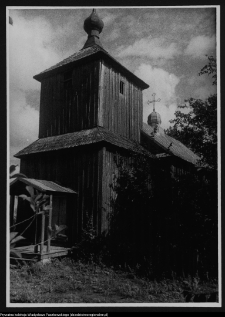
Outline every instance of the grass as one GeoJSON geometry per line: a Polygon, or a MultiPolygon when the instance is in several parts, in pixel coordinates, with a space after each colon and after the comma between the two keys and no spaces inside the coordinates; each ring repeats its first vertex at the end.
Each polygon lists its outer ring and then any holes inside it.
{"type": "Polygon", "coordinates": [[[209,294],[217,294],[217,281],[202,282],[197,278],[175,279],[149,280],[135,276],[135,274],[117,270],[102,265],[84,263],[79,261],[74,261],[69,258],[65,258],[61,260],[56,259],[49,263],[43,264],[37,263],[30,265],[24,265],[20,267],[11,267],[10,272],[10,302],[13,303],[178,303],[185,302],[188,296],[191,302],[195,298],[189,294],[200,294],[204,293],[209,299],[209,294]]]}

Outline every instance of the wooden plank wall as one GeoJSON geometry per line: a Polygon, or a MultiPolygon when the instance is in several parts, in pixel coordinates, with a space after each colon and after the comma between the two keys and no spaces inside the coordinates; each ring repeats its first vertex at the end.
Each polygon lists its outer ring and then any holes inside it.
{"type": "Polygon", "coordinates": [[[71,80],[64,81],[64,73],[57,74],[51,77],[44,79],[41,84],[40,118],[39,125],[39,138],[77,131],[92,128],[97,126],[98,114],[98,101],[99,79],[99,61],[93,61],[84,65],[80,65],[71,70],[72,72],[71,80]]]}
{"type": "Polygon", "coordinates": [[[101,224],[102,222],[101,228],[102,232],[106,232],[107,233],[110,228],[110,224],[109,219],[111,215],[113,210],[112,203],[116,197],[117,194],[114,190],[114,185],[116,185],[117,179],[119,176],[119,171],[116,162],[121,156],[123,158],[123,162],[128,165],[132,163],[132,159],[127,152],[115,150],[115,148],[109,145],[103,148],[103,154],[102,159],[103,157],[102,186],[102,209],[101,224]]]}
{"type": "Polygon", "coordinates": [[[72,71],[71,80],[64,81],[64,72],[42,80],[41,89],[40,116],[39,127],[39,138],[67,133],[95,127],[98,125],[103,126],[113,132],[117,133],[133,140],[140,141],[140,135],[139,131],[142,126],[143,115],[142,94],[142,90],[116,70],[109,65],[102,61],[93,61],[86,64],[77,66],[72,71]],[[120,94],[120,81],[124,81],[124,94],[120,94]]]}
{"type": "Polygon", "coordinates": [[[102,232],[107,232],[109,229],[109,223],[108,218],[110,215],[112,211],[111,200],[114,198],[115,194],[111,185],[112,184],[114,180],[114,176],[116,175],[116,165],[114,161],[114,153],[109,151],[104,147],[103,150],[103,170],[102,191],[102,212],[101,219],[102,227],[101,225],[102,232]]]}
{"type": "Polygon", "coordinates": [[[48,180],[58,182],[63,186],[68,187],[78,192],[78,196],[74,196],[71,204],[68,204],[68,217],[70,229],[70,239],[73,243],[80,240],[81,235],[81,231],[85,226],[87,222],[87,218],[86,215],[93,220],[93,225],[99,234],[101,231],[101,216],[100,218],[102,202],[102,152],[101,148],[89,147],[85,150],[80,150],[70,149],[62,151],[55,151],[51,153],[45,153],[34,155],[32,155],[28,158],[21,160],[21,172],[32,178],[48,180]]]}
{"type": "MultiPolygon", "coordinates": [[[[115,176],[118,176],[118,171],[114,157],[120,155],[114,148],[109,146],[101,148],[93,147],[89,150],[73,149],[61,151],[55,151],[49,154],[45,153],[29,156],[31,158],[21,159],[21,172],[28,177],[32,178],[49,180],[57,182],[78,192],[76,202],[73,201],[72,204],[68,204],[68,219],[73,228],[70,233],[72,242],[79,241],[81,235],[81,231],[87,223],[86,214],[93,220],[93,225],[98,234],[109,231],[109,216],[112,210],[111,200],[115,198],[116,194],[111,186],[115,180],[115,176]]],[[[124,158],[129,163],[131,158],[124,156],[124,158]]]]}
{"type": "Polygon", "coordinates": [[[104,82],[103,89],[103,125],[111,131],[117,133],[133,140],[140,141],[140,128],[142,127],[143,115],[142,94],[142,90],[113,68],[110,65],[103,61],[104,82]],[[124,94],[120,94],[120,81],[124,81],[124,94]]]}

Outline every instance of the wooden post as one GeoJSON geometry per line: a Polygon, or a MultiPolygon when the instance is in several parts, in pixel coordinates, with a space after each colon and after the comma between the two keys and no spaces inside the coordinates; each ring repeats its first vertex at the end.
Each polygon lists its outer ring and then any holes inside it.
{"type": "Polygon", "coordinates": [[[45,214],[43,209],[42,217],[42,221],[41,234],[41,239],[40,252],[40,256],[42,260],[42,256],[44,252],[44,244],[45,228],[45,214]]]}
{"type": "Polygon", "coordinates": [[[34,243],[35,243],[34,249],[34,253],[38,253],[38,221],[37,217],[39,216],[37,214],[39,210],[40,209],[36,210],[35,208],[35,215],[36,213],[35,218],[36,218],[35,221],[35,239],[34,243]]]}
{"type": "Polygon", "coordinates": [[[98,126],[103,126],[104,120],[104,115],[103,110],[104,112],[103,106],[103,102],[104,92],[103,94],[104,88],[104,68],[103,61],[100,62],[99,71],[99,83],[98,100],[98,126]]]}
{"type": "Polygon", "coordinates": [[[14,205],[15,197],[14,195],[10,195],[10,228],[13,224],[14,226],[14,205]]]}
{"type": "MultiPolygon", "coordinates": [[[[52,195],[50,195],[50,203],[49,216],[49,220],[48,225],[49,229],[51,229],[52,215],[52,195]]],[[[51,233],[48,229],[48,234],[47,249],[47,253],[50,253],[51,237],[51,233]]]]}
{"type": "MultiPolygon", "coordinates": [[[[17,220],[17,216],[18,204],[18,196],[15,196],[14,200],[13,213],[13,218],[17,220]]],[[[16,229],[16,228],[15,226],[13,231],[17,230],[16,229]]]]}

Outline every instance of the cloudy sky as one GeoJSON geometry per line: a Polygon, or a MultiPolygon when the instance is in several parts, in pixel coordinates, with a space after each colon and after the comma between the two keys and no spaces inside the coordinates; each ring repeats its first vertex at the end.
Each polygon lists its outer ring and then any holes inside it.
{"type": "MultiPolygon", "coordinates": [[[[145,90],[143,94],[143,121],[147,123],[147,117],[152,111],[152,104],[148,106],[147,101],[152,99],[152,94],[156,92],[156,97],[162,100],[156,104],[156,110],[161,116],[163,129],[168,128],[178,105],[184,103],[184,100],[191,97],[204,99],[215,92],[211,77],[206,75],[198,76],[198,72],[207,64],[207,56],[212,55],[216,57],[216,44],[218,40],[216,32],[216,7],[170,7],[120,8],[96,7],[98,15],[104,20],[104,29],[100,36],[103,46],[110,54],[131,71],[150,85],[150,89],[145,90]]],[[[18,164],[19,160],[12,158],[14,154],[34,141],[38,138],[40,91],[40,83],[32,78],[33,76],[80,50],[86,41],[87,35],[83,29],[83,20],[91,14],[92,8],[84,8],[68,7],[64,9],[34,8],[8,7],[8,12],[13,21],[13,25],[7,24],[8,58],[8,97],[10,148],[10,164],[18,164]]]]}

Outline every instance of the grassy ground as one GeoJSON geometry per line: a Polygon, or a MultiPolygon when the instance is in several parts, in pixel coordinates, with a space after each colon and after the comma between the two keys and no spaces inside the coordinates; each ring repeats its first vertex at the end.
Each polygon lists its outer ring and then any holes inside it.
{"type": "Polygon", "coordinates": [[[201,283],[198,278],[189,278],[180,280],[176,279],[171,280],[151,281],[137,277],[133,274],[115,270],[102,265],[88,264],[73,261],[68,258],[61,260],[54,260],[50,263],[43,265],[39,263],[30,266],[26,265],[19,267],[11,267],[10,272],[10,299],[11,303],[175,303],[189,301],[195,301],[196,294],[205,295],[197,301],[218,301],[217,290],[217,282],[213,281],[206,283],[201,283]]]}

